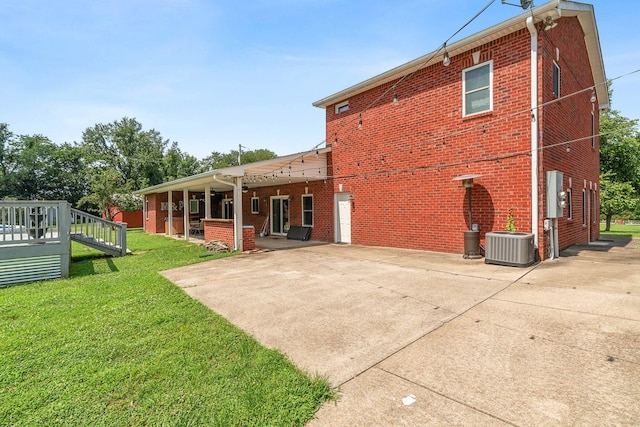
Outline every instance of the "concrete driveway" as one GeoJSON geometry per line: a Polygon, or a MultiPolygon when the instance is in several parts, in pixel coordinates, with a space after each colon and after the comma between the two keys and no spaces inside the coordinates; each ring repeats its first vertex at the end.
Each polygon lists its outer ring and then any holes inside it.
{"type": "Polygon", "coordinates": [[[481,260],[465,260],[459,255],[374,247],[326,245],[236,256],[167,271],[162,273],[188,293],[256,338],[263,345],[283,351],[300,369],[326,376],[339,393],[340,399],[321,408],[311,426],[429,425],[640,425],[640,258],[639,241],[571,248],[559,259],[525,269],[487,265],[481,260]]]}

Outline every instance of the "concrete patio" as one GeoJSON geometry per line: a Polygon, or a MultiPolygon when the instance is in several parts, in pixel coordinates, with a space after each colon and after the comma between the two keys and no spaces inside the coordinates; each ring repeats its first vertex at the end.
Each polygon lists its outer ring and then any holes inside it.
{"type": "Polygon", "coordinates": [[[311,426],[428,425],[637,425],[640,415],[640,252],[637,241],[611,242],[564,251],[562,258],[523,269],[483,264],[483,260],[465,260],[459,255],[395,249],[327,244],[293,249],[241,255],[164,272],[164,276],[269,347],[280,349],[301,369],[326,376],[341,395],[337,403],[324,404],[311,426]]]}

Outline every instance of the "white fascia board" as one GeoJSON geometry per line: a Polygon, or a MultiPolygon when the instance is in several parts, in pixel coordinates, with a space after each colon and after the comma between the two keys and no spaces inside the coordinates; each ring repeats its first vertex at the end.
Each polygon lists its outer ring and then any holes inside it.
{"type": "MultiPolygon", "coordinates": [[[[499,38],[510,34],[526,27],[526,18],[533,14],[538,22],[549,16],[559,19],[561,10],[579,17],[584,29],[589,49],[589,56],[595,81],[604,76],[604,70],[592,5],[560,0],[553,0],[546,3],[454,43],[447,45],[447,51],[451,57],[467,52],[499,38]]],[[[320,108],[326,108],[341,101],[347,100],[351,97],[384,84],[401,78],[408,74],[442,61],[441,47],[434,51],[334,94],[317,101],[311,105],[320,108]]],[[[607,99],[600,96],[598,91],[598,99],[607,99]]]]}

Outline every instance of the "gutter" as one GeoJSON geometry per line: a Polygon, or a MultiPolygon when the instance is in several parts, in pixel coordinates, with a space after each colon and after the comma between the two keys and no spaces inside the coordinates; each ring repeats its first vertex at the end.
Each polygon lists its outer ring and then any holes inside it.
{"type": "Polygon", "coordinates": [[[539,118],[538,109],[538,66],[537,62],[538,56],[538,33],[534,21],[534,16],[532,15],[526,18],[526,25],[531,35],[531,155],[531,229],[534,236],[534,247],[538,250],[539,234],[538,228],[539,218],[539,195],[538,187],[539,181],[538,177],[539,157],[539,143],[538,122],[539,118]]]}

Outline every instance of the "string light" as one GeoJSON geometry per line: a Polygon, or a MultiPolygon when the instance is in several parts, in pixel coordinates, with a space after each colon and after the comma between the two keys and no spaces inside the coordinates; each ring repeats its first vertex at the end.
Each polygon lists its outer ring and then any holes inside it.
{"type": "MultiPolygon", "coordinates": [[[[417,64],[413,71],[409,72],[403,76],[385,92],[385,94],[392,90],[394,102],[397,102],[397,85],[401,83],[405,80],[411,77],[419,70],[428,64],[438,52],[444,49],[447,54],[446,47],[446,43],[454,37],[488,8],[494,1],[492,1],[486,6],[447,40],[443,43],[442,48],[432,53],[432,55],[420,64],[417,64]]],[[[570,94],[563,97],[559,98],[538,106],[539,109],[554,102],[557,102],[575,94],[570,94]]],[[[468,129],[462,129],[447,136],[453,136],[467,132],[476,127],[471,125],[468,129]]],[[[603,82],[595,86],[592,86],[576,93],[588,90],[592,90],[592,103],[595,95],[595,87],[607,83],[603,82]]],[[[363,110],[366,111],[378,103],[381,97],[374,101],[363,110]]],[[[358,128],[361,129],[362,125],[362,112],[358,115],[358,128]]],[[[640,70],[636,70],[627,74],[610,80],[611,81],[639,72],[640,70]]],[[[334,141],[336,147],[338,144],[338,131],[334,132],[334,141]]],[[[499,120],[504,120],[507,118],[497,118],[488,123],[499,120]]],[[[506,117],[515,116],[519,112],[514,112],[506,117]]],[[[446,141],[442,138],[442,145],[446,147],[446,141]]],[[[344,127],[346,123],[339,124],[339,129],[344,127]]],[[[316,157],[319,157],[319,151],[313,147],[316,152],[316,157]]],[[[535,114],[532,113],[532,119],[535,120],[535,114]]],[[[482,132],[486,132],[484,123],[482,132]]],[[[301,162],[304,163],[303,157],[301,162]]],[[[325,143],[326,140],[320,143],[325,143]]],[[[318,174],[321,174],[320,169],[318,174]]],[[[275,181],[275,175],[273,177],[275,181]]],[[[283,173],[281,169],[281,174],[283,173]]]]}
{"type": "Polygon", "coordinates": [[[449,66],[451,62],[449,56],[449,55],[446,49],[446,41],[443,46],[444,51],[443,60],[443,62],[442,60],[444,66],[447,67],[449,66]]]}

